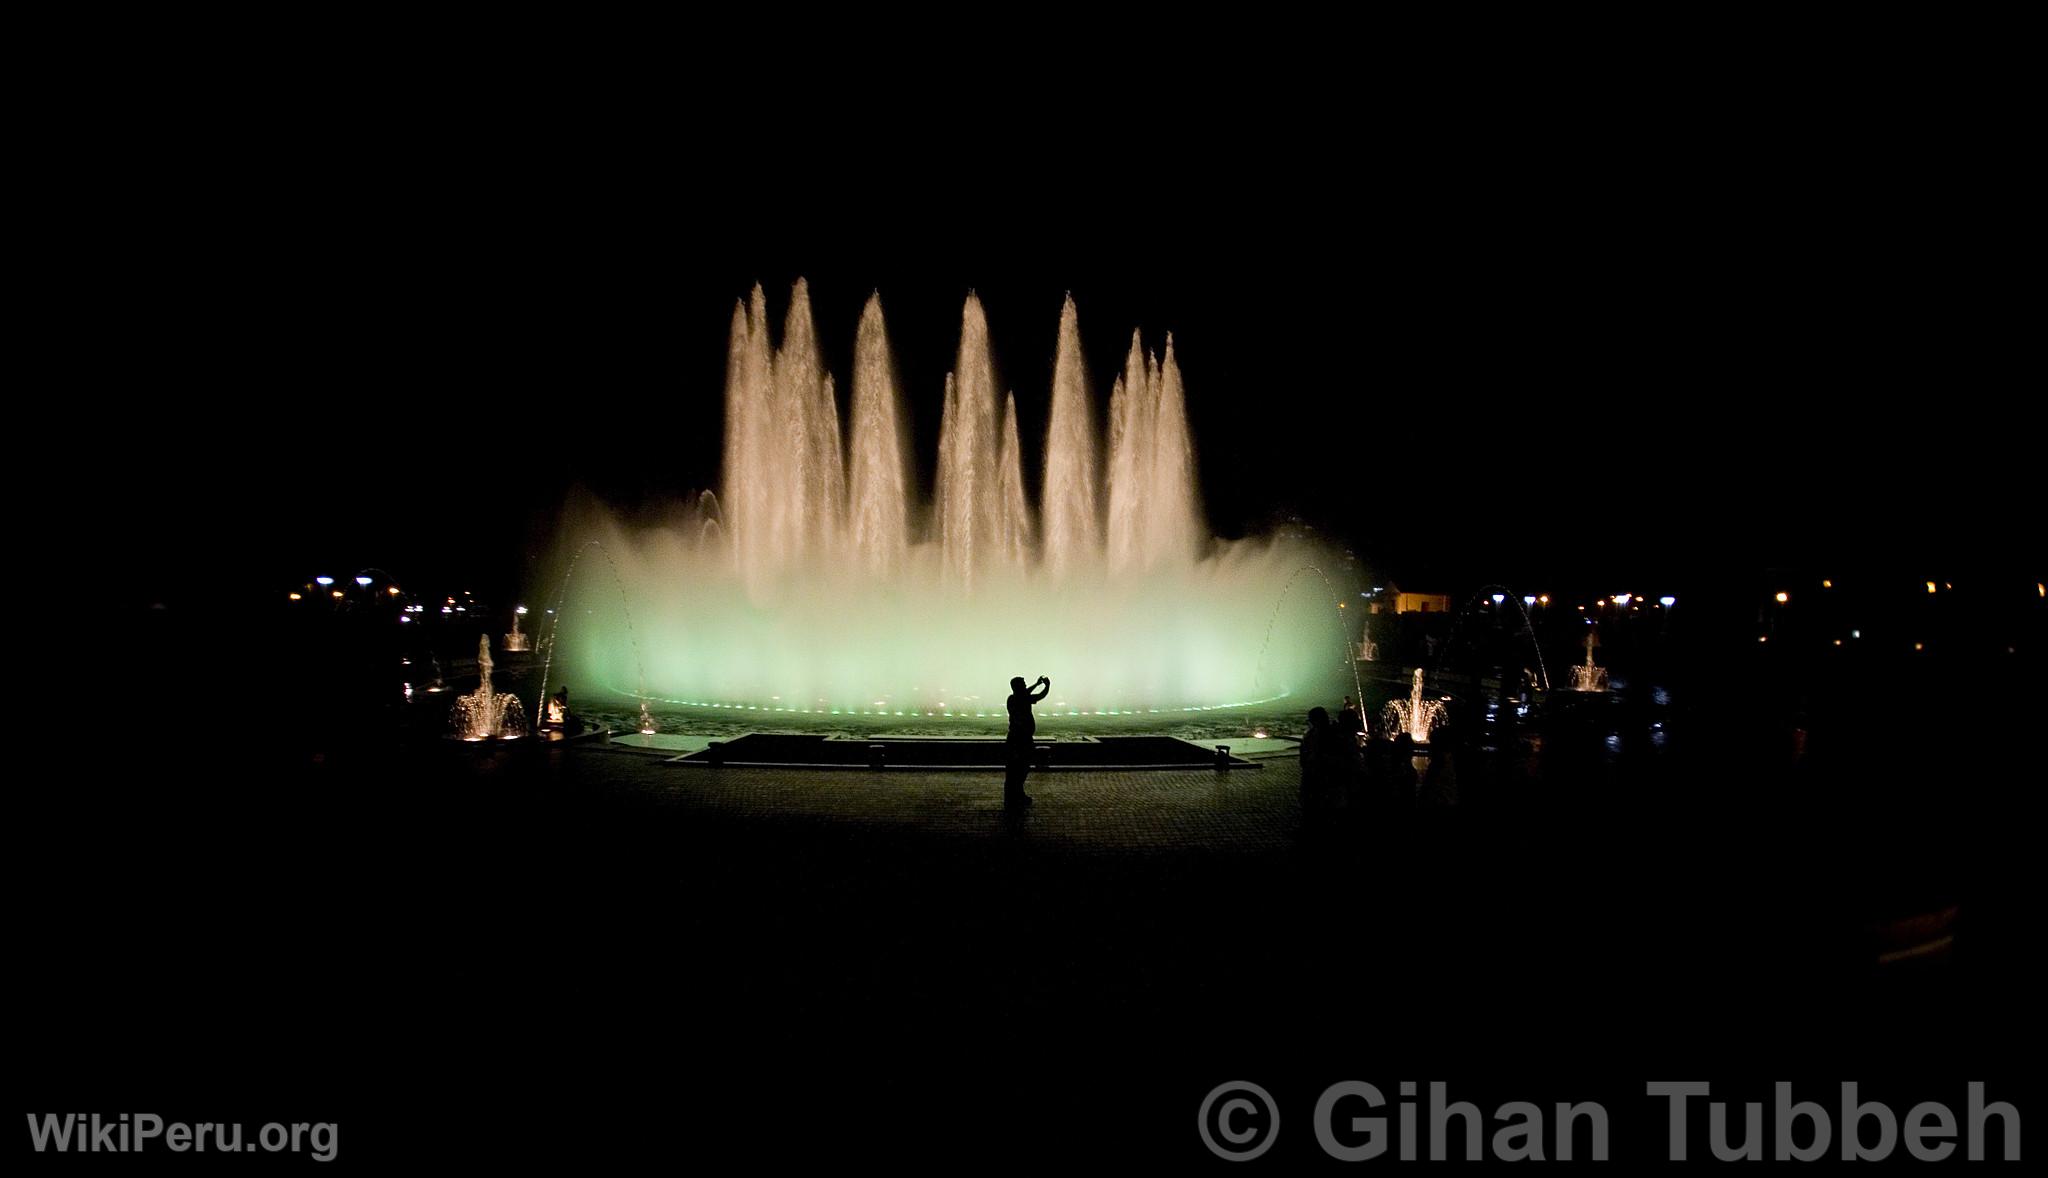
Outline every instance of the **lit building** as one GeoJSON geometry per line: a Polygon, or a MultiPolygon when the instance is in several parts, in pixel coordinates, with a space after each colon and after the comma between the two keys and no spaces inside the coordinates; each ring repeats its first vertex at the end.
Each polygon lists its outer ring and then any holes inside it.
{"type": "Polygon", "coordinates": [[[1449,595],[1403,591],[1392,584],[1375,591],[1372,612],[1377,613],[1389,611],[1396,614],[1417,613],[1448,613],[1451,607],[1449,595]]]}

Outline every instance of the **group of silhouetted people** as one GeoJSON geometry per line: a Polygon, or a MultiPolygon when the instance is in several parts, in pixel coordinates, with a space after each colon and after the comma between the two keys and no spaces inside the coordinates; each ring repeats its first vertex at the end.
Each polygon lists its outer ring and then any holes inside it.
{"type": "Polygon", "coordinates": [[[1363,714],[1357,703],[1347,696],[1335,720],[1322,706],[1310,710],[1299,751],[1301,769],[1300,796],[1304,819],[1313,825],[1326,825],[1335,818],[1400,811],[1414,802],[1421,784],[1414,763],[1416,747],[1413,737],[1404,731],[1388,739],[1368,739],[1363,714]]]}

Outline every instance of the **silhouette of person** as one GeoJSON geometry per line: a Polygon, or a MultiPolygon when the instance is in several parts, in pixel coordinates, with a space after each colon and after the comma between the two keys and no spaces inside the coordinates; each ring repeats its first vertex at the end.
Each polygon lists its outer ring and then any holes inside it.
{"type": "Polygon", "coordinates": [[[1419,789],[1419,778],[1414,765],[1416,743],[1412,735],[1404,730],[1393,739],[1392,782],[1397,798],[1411,801],[1419,789]]]}
{"type": "Polygon", "coordinates": [[[1006,771],[1004,801],[1006,807],[1031,806],[1033,799],[1022,791],[1034,748],[1035,724],[1032,705],[1049,694],[1050,680],[1042,675],[1035,685],[1027,685],[1022,676],[1011,679],[1012,694],[1007,699],[1009,725],[1005,751],[1006,771]]]}
{"type": "Polygon", "coordinates": [[[1311,820],[1344,808],[1345,796],[1357,769],[1357,751],[1354,737],[1334,725],[1325,707],[1315,707],[1308,714],[1308,724],[1300,746],[1301,775],[1300,792],[1304,815],[1311,820]]]}
{"type": "Polygon", "coordinates": [[[1336,723],[1337,730],[1356,743],[1357,735],[1366,731],[1361,709],[1351,697],[1346,695],[1336,723]]]}

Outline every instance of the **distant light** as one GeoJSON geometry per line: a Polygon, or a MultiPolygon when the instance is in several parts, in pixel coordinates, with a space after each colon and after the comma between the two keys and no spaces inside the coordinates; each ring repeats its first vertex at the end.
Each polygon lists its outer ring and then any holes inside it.
{"type": "Polygon", "coordinates": [[[1821,584],[1824,589],[1830,589],[1833,587],[1833,583],[1831,579],[1823,579],[1821,584]]]}
{"type": "Polygon", "coordinates": [[[1937,582],[1929,581],[1925,583],[1926,587],[1926,592],[1929,594],[1935,594],[1937,591],[1937,582]]]}
{"type": "Polygon", "coordinates": [[[372,582],[373,578],[367,575],[359,575],[354,578],[356,582],[359,586],[368,587],[372,582]]]}
{"type": "Polygon", "coordinates": [[[452,614],[454,611],[453,607],[447,606],[443,606],[441,612],[445,614],[452,614]]]}
{"type": "Polygon", "coordinates": [[[2048,583],[2037,582],[2037,597],[2048,597],[2048,583]]]}
{"type": "Polygon", "coordinates": [[[1789,602],[1789,593],[1780,590],[1775,596],[1776,603],[1783,604],[1789,602]]]}
{"type": "Polygon", "coordinates": [[[329,586],[333,584],[335,580],[330,576],[322,575],[315,578],[316,583],[322,586],[329,586]]]}
{"type": "Polygon", "coordinates": [[[1676,601],[1675,596],[1667,596],[1660,597],[1659,602],[1663,607],[1668,608],[1673,607],[1676,601]]]}
{"type": "Polygon", "coordinates": [[[400,593],[399,586],[393,585],[388,587],[387,593],[392,596],[398,596],[400,593]]]}
{"type": "Polygon", "coordinates": [[[409,623],[411,619],[410,614],[401,614],[400,621],[402,623],[409,623]]]}
{"type": "Polygon", "coordinates": [[[302,599],[302,595],[298,592],[294,591],[289,593],[289,599],[293,601],[297,601],[302,599]]]}
{"type": "Polygon", "coordinates": [[[1491,599],[1495,605],[1502,604],[1506,598],[1505,594],[1496,593],[1492,595],[1491,599]]]}
{"type": "Polygon", "coordinates": [[[1543,605],[1547,605],[1551,602],[1549,597],[1547,594],[1538,596],[1538,602],[1543,605]]]}
{"type": "Polygon", "coordinates": [[[1917,642],[1913,645],[1916,652],[1920,651],[1924,651],[1924,643],[1917,642]]]}
{"type": "Polygon", "coordinates": [[[1849,636],[1853,639],[1860,639],[1861,636],[1860,629],[1852,629],[1849,636]]]}
{"type": "Polygon", "coordinates": [[[1626,607],[1632,599],[1632,595],[1624,593],[1616,595],[1612,598],[1613,602],[1618,606],[1626,607]]]}
{"type": "Polygon", "coordinates": [[[525,615],[529,612],[526,606],[521,605],[516,607],[515,613],[519,615],[525,615]]]}
{"type": "Polygon", "coordinates": [[[1838,638],[1838,639],[1833,640],[1833,645],[1839,647],[1843,645],[1843,640],[1838,638]]]}
{"type": "Polygon", "coordinates": [[[330,592],[332,597],[338,599],[342,598],[344,595],[342,591],[337,589],[330,592]]]}
{"type": "Polygon", "coordinates": [[[1761,634],[1758,638],[1759,643],[1767,642],[1767,636],[1761,634]]]}
{"type": "Polygon", "coordinates": [[[1347,603],[1339,602],[1338,604],[1338,608],[1343,609],[1347,607],[1347,603]]]}
{"type": "Polygon", "coordinates": [[[1523,598],[1523,603],[1525,607],[1537,605],[1537,598],[1532,595],[1525,595],[1523,598]]]}

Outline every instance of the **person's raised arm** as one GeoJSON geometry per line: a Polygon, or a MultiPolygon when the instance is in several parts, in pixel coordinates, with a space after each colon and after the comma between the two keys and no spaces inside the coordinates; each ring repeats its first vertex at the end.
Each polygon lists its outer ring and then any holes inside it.
{"type": "Polygon", "coordinates": [[[1038,689],[1031,693],[1030,698],[1034,701],[1041,700],[1049,694],[1050,686],[1049,677],[1040,676],[1038,689]]]}

